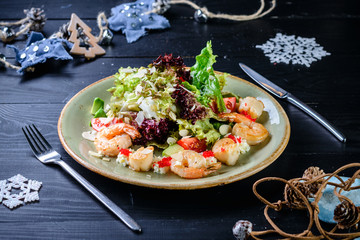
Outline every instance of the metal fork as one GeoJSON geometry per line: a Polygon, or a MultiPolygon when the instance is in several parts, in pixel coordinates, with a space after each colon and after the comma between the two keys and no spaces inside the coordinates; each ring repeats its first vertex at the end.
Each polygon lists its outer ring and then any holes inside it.
{"type": "Polygon", "coordinates": [[[60,166],[79,182],[83,186],[102,203],[128,226],[131,230],[139,232],[141,231],[141,227],[126,213],[108,198],[78,173],[65,162],[62,160],[61,155],[52,148],[52,147],[42,135],[35,125],[31,124],[30,126],[26,126],[22,128],[23,132],[36,158],[41,162],[45,164],[55,164],[60,166]]]}

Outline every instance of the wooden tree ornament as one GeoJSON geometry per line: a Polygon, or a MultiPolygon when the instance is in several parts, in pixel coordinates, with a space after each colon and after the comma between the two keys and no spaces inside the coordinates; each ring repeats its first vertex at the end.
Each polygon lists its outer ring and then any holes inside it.
{"type": "Polygon", "coordinates": [[[91,59],[95,57],[97,55],[101,55],[105,54],[105,50],[97,44],[97,38],[92,35],[91,32],[91,28],[87,25],[74,13],[72,13],[70,23],[68,29],[68,30],[71,34],[68,40],[74,44],[70,52],[70,53],[78,55],[84,55],[86,59],[91,59]],[[79,27],[83,29],[83,33],[88,37],[88,39],[86,43],[90,45],[90,47],[89,48],[83,47],[80,46],[80,41],[78,38],[78,27],[79,27]]]}

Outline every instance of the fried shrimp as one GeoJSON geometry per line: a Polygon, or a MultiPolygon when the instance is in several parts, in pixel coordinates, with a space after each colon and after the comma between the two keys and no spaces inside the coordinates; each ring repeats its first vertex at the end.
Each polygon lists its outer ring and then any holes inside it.
{"type": "Polygon", "coordinates": [[[121,149],[125,148],[129,148],[132,144],[131,138],[132,140],[140,136],[140,133],[132,126],[128,124],[124,123],[118,123],[103,129],[97,133],[94,143],[97,151],[102,153],[107,156],[114,157],[118,155],[121,149]]]}
{"type": "Polygon", "coordinates": [[[227,165],[234,165],[239,158],[241,152],[239,147],[237,143],[235,143],[232,139],[228,138],[222,138],[215,143],[212,149],[213,152],[216,159],[223,163],[227,165]]]}
{"type": "Polygon", "coordinates": [[[264,106],[263,102],[253,97],[246,97],[244,98],[239,100],[240,104],[237,110],[240,113],[244,113],[244,112],[250,115],[252,117],[250,118],[256,119],[261,116],[262,112],[263,112],[264,106]]]}
{"type": "Polygon", "coordinates": [[[221,167],[221,163],[217,162],[212,164],[209,164],[204,157],[200,154],[194,151],[190,150],[185,150],[175,154],[171,156],[172,158],[170,167],[171,171],[183,178],[192,179],[200,178],[204,177],[217,170],[221,167]]]}
{"type": "Polygon", "coordinates": [[[242,114],[236,113],[223,113],[218,116],[227,119],[232,122],[236,122],[232,130],[232,134],[236,136],[240,136],[242,138],[246,140],[249,145],[256,145],[260,143],[266,139],[267,138],[269,134],[267,130],[262,124],[254,122],[242,114]]]}
{"type": "Polygon", "coordinates": [[[151,167],[153,160],[153,155],[154,147],[152,146],[150,146],[146,148],[143,147],[139,148],[136,152],[132,153],[130,153],[129,158],[129,163],[130,167],[136,171],[149,171],[151,167]]]}

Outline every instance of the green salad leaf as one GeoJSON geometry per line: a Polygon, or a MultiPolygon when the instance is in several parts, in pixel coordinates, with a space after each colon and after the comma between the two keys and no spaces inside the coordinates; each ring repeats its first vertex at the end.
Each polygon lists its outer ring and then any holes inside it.
{"type": "Polygon", "coordinates": [[[214,127],[210,122],[209,119],[207,119],[197,120],[195,124],[194,124],[190,121],[182,119],[177,119],[177,123],[179,126],[179,130],[186,129],[190,131],[192,135],[197,137],[199,139],[206,139],[207,146],[208,145],[212,145],[219,139],[221,135],[220,134],[214,127]]]}
{"type": "Polygon", "coordinates": [[[195,65],[191,67],[191,76],[193,80],[192,84],[198,89],[200,90],[201,95],[197,100],[207,107],[213,100],[215,100],[217,107],[220,112],[224,112],[226,109],[225,104],[222,97],[221,90],[225,83],[225,77],[220,77],[220,82],[214,71],[212,66],[216,61],[216,55],[213,55],[211,41],[208,41],[206,47],[201,51],[200,55],[196,56],[196,61],[195,65]]]}

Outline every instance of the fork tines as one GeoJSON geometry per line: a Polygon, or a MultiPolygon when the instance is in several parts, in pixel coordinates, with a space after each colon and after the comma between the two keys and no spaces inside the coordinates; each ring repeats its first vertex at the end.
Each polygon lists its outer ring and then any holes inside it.
{"type": "Polygon", "coordinates": [[[48,151],[52,149],[52,147],[51,146],[36,127],[34,124],[32,124],[21,128],[22,129],[27,140],[32,150],[35,155],[39,155],[40,154],[48,151]]]}

